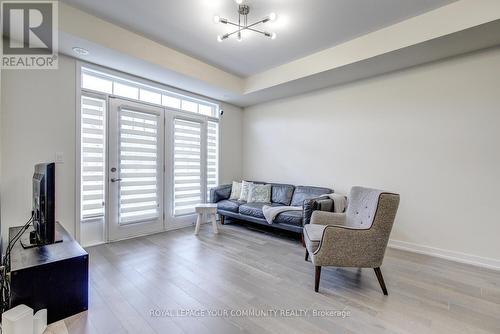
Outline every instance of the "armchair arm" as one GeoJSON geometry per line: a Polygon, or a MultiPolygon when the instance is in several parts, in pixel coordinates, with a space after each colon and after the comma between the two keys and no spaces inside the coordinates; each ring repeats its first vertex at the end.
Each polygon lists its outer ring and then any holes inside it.
{"type": "Polygon", "coordinates": [[[388,240],[378,239],[373,229],[362,229],[350,227],[334,225],[328,225],[324,230],[322,239],[318,248],[314,253],[315,261],[318,265],[346,267],[356,267],[375,268],[381,266],[388,240]]]}
{"type": "Polygon", "coordinates": [[[210,203],[216,203],[222,200],[229,199],[231,193],[232,187],[231,183],[226,185],[221,185],[211,189],[210,192],[210,203]]]}
{"type": "Polygon", "coordinates": [[[321,211],[314,211],[311,218],[311,224],[326,225],[336,225],[340,226],[345,225],[346,219],[346,214],[344,213],[323,212],[321,211]]]}
{"type": "Polygon", "coordinates": [[[328,211],[333,211],[333,200],[326,197],[320,197],[318,198],[308,199],[303,201],[303,225],[309,224],[313,213],[315,210],[328,211]]]}

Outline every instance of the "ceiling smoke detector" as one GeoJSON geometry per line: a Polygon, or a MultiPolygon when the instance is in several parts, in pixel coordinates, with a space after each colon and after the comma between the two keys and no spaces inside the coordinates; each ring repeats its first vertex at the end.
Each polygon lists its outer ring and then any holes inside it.
{"type": "Polygon", "coordinates": [[[73,47],[72,49],[75,54],[76,52],[76,54],[81,56],[85,56],[89,55],[90,52],[86,49],[81,47],[73,47]]]}

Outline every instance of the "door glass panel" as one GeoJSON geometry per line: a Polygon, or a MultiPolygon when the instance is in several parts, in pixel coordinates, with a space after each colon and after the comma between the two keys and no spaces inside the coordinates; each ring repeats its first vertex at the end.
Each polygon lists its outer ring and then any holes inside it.
{"type": "Polygon", "coordinates": [[[120,176],[121,180],[119,184],[119,225],[151,220],[159,217],[159,174],[158,150],[159,144],[159,127],[158,116],[130,110],[122,109],[120,113],[119,158],[120,176]]]}
{"type": "Polygon", "coordinates": [[[201,123],[182,119],[174,119],[174,212],[174,216],[184,215],[194,213],[194,206],[202,201],[201,147],[201,123]]]}

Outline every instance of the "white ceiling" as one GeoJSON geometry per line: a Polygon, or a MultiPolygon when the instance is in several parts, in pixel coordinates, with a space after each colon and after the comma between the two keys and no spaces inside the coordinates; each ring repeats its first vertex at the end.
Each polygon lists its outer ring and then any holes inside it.
{"type": "Polygon", "coordinates": [[[279,35],[275,41],[253,33],[243,37],[244,41],[240,43],[233,39],[218,43],[215,36],[231,29],[227,25],[215,25],[212,20],[215,14],[235,20],[237,6],[233,0],[150,0],[146,1],[130,0],[61,0],[64,2],[130,30],[230,72],[240,76],[249,76],[327,48],[453,2],[456,0],[245,0],[251,9],[249,17],[250,22],[265,16],[274,10],[278,15],[278,21],[271,23],[267,23],[269,31],[274,31],[279,35]]]}

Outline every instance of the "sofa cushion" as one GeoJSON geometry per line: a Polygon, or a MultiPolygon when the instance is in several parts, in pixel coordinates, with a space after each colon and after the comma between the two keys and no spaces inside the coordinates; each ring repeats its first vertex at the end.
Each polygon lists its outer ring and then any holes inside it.
{"type": "Polygon", "coordinates": [[[248,197],[247,202],[250,203],[258,202],[265,203],[270,203],[271,201],[271,185],[269,184],[251,184],[249,187],[248,197]]]}
{"type": "Polygon", "coordinates": [[[281,205],[274,203],[264,203],[260,202],[262,203],[250,203],[242,204],[239,208],[239,213],[243,215],[253,216],[252,217],[265,219],[265,218],[262,211],[262,207],[265,205],[272,206],[281,206],[281,205]]]}
{"type": "Polygon", "coordinates": [[[283,184],[272,184],[272,191],[271,202],[281,204],[288,206],[290,205],[292,197],[294,190],[295,187],[293,185],[283,184]]]}
{"type": "Polygon", "coordinates": [[[294,191],[291,203],[292,206],[302,206],[304,201],[304,200],[316,198],[322,195],[328,194],[334,192],[328,188],[317,187],[303,186],[297,186],[294,191]]]}
{"type": "Polygon", "coordinates": [[[327,226],[328,225],[308,224],[304,226],[304,241],[306,245],[307,250],[312,253],[316,251],[318,248],[322,238],[324,230],[327,226]]]}
{"type": "Polygon", "coordinates": [[[220,210],[228,211],[237,213],[239,212],[238,209],[241,204],[246,203],[242,201],[232,200],[222,200],[217,203],[217,208],[220,210]]]}
{"type": "Polygon", "coordinates": [[[251,182],[243,180],[242,183],[241,187],[241,191],[239,199],[241,201],[247,201],[248,197],[249,188],[252,183],[253,185],[253,182],[251,182]]]}
{"type": "Polygon", "coordinates": [[[301,211],[285,211],[287,212],[283,212],[276,217],[273,222],[274,223],[282,224],[286,224],[298,226],[302,226],[303,216],[303,212],[301,211]]]}
{"type": "Polygon", "coordinates": [[[241,192],[242,182],[233,181],[232,183],[231,192],[229,199],[232,200],[238,200],[240,196],[241,192]]]}
{"type": "Polygon", "coordinates": [[[265,205],[269,205],[269,203],[265,203],[253,202],[255,203],[250,203],[242,204],[239,208],[239,213],[243,215],[246,215],[258,218],[264,218],[263,212],[262,211],[262,207],[265,205]]]}

